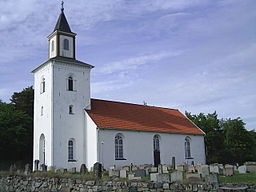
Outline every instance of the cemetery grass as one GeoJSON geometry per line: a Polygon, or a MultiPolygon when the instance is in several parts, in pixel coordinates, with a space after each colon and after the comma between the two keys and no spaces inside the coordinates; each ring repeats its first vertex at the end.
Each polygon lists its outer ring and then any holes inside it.
{"type": "Polygon", "coordinates": [[[232,176],[219,176],[219,179],[221,183],[256,183],[256,173],[250,173],[242,174],[236,173],[232,176]]]}

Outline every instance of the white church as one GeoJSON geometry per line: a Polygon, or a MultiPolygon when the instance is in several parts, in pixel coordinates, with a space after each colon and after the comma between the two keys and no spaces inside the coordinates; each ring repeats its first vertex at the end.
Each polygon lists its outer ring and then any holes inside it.
{"type": "Polygon", "coordinates": [[[204,164],[206,160],[205,157],[204,132],[195,125],[178,110],[173,109],[119,102],[95,99],[91,98],[90,93],[90,73],[93,66],[76,59],[76,33],[72,32],[64,14],[63,6],[53,32],[48,37],[48,60],[33,70],[34,76],[34,129],[33,160],[45,165],[48,167],[63,168],[80,168],[81,164],[85,164],[90,169],[96,162],[100,162],[106,169],[114,165],[118,167],[131,164],[135,165],[150,164],[156,165],[161,164],[170,164],[174,156],[177,164],[185,163],[204,164]]]}

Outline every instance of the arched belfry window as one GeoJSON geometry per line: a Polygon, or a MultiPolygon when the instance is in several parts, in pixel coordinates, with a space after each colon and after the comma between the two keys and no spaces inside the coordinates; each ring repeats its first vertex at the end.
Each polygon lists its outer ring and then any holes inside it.
{"type": "Polygon", "coordinates": [[[68,39],[64,39],[63,42],[64,51],[65,50],[69,50],[69,40],[68,39]]]}
{"type": "Polygon", "coordinates": [[[115,137],[115,159],[118,160],[122,160],[124,159],[123,152],[123,138],[122,134],[117,134],[115,137]]]}
{"type": "Polygon", "coordinates": [[[185,140],[185,158],[188,159],[186,158],[191,158],[191,151],[190,144],[191,146],[191,141],[190,137],[186,137],[185,140]]]}
{"type": "Polygon", "coordinates": [[[40,87],[40,93],[44,93],[45,91],[45,79],[46,78],[42,77],[40,87]]]}
{"type": "Polygon", "coordinates": [[[154,151],[160,151],[160,136],[158,135],[154,135],[153,140],[153,145],[154,151]]]}
{"type": "Polygon", "coordinates": [[[72,76],[69,76],[68,79],[68,91],[73,91],[74,89],[74,81],[72,76]]]}
{"type": "Polygon", "coordinates": [[[53,53],[54,49],[54,41],[52,39],[51,46],[51,50],[53,53]]]}
{"type": "Polygon", "coordinates": [[[68,142],[68,161],[75,161],[74,153],[75,149],[75,143],[74,139],[70,139],[68,142]]]}

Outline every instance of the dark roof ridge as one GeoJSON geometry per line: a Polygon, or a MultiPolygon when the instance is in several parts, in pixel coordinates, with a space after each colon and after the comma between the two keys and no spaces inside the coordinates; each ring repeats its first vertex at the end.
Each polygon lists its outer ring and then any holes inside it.
{"type": "Polygon", "coordinates": [[[154,106],[148,105],[138,104],[132,103],[121,101],[116,101],[108,100],[93,98],[90,99],[96,100],[109,102],[116,103],[125,104],[132,105],[136,105],[142,107],[159,108],[164,109],[173,110],[180,111],[178,109],[174,109],[165,107],[154,106]]]}
{"type": "Polygon", "coordinates": [[[54,31],[57,31],[55,30],[71,33],[73,33],[71,30],[66,18],[64,13],[62,10],[58,18],[57,22],[55,26],[54,31]]]}

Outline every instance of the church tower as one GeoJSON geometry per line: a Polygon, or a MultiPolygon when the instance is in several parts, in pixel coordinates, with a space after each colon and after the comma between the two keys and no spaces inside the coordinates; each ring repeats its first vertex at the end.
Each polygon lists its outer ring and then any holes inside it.
{"type": "Polygon", "coordinates": [[[76,60],[75,38],[76,34],[72,32],[64,13],[63,2],[60,14],[53,32],[48,37],[48,60],[33,70],[34,76],[34,86],[35,90],[34,95],[34,148],[33,150],[34,170],[37,169],[37,163],[39,170],[45,164],[47,167],[64,168],[78,167],[86,161],[85,124],[85,109],[90,109],[90,71],[93,67],[92,65],[76,60]]]}

